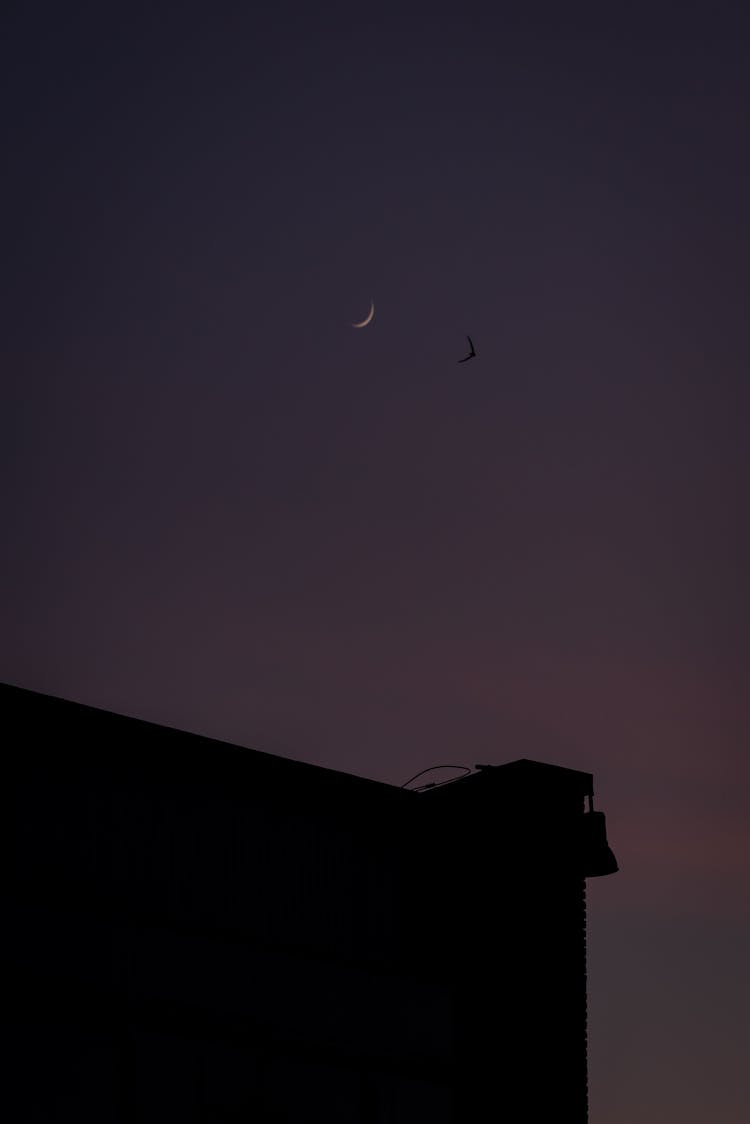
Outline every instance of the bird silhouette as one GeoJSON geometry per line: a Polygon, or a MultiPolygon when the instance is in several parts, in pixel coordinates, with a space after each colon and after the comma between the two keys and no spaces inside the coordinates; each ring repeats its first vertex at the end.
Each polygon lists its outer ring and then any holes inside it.
{"type": "Polygon", "coordinates": [[[467,335],[467,339],[469,343],[470,349],[470,353],[466,356],[458,360],[459,363],[465,362],[472,358],[476,356],[476,352],[472,341],[470,336],[467,335]]]}

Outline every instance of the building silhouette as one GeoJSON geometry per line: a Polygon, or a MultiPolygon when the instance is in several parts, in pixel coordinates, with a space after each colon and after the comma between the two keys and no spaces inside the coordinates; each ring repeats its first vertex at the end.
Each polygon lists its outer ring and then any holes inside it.
{"type": "Polygon", "coordinates": [[[11,776],[9,878],[11,1079],[14,1121],[106,1124],[247,1121],[305,1124],[476,1124],[587,1121],[586,958],[585,879],[618,869],[606,841],[603,814],[592,810],[592,775],[526,759],[479,769],[460,779],[420,791],[403,789],[246,749],[6,685],[0,689],[9,742],[5,765],[11,776]]]}

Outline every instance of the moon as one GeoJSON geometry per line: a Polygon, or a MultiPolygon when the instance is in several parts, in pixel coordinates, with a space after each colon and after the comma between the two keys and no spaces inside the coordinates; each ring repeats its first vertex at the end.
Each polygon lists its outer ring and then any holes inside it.
{"type": "Polygon", "coordinates": [[[374,301],[371,300],[371,306],[368,314],[365,319],[360,322],[352,324],[352,327],[357,328],[362,328],[368,325],[372,320],[374,316],[375,310],[374,301]]]}

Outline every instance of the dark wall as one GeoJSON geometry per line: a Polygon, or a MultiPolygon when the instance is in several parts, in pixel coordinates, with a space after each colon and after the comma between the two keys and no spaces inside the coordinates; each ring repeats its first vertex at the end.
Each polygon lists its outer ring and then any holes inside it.
{"type": "Polygon", "coordinates": [[[471,1122],[500,1121],[508,1111],[512,1120],[581,1122],[587,1120],[586,957],[585,885],[579,830],[591,781],[590,775],[519,761],[424,795],[424,814],[431,822],[423,834],[431,857],[428,896],[433,903],[433,930],[441,935],[434,952],[453,975],[459,1103],[471,1122]]]}
{"type": "Polygon", "coordinates": [[[13,1013],[19,1119],[50,1120],[248,1119],[327,1121],[449,1119],[451,1097],[446,1071],[452,1032],[449,995],[411,971],[402,902],[405,834],[416,795],[37,696],[5,691],[4,714],[13,735],[10,759],[10,912],[16,1000],[13,1013]]]}

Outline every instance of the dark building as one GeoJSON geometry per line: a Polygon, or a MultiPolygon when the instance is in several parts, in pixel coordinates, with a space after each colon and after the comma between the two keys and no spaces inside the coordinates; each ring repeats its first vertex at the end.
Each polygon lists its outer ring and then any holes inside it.
{"type": "Polygon", "coordinates": [[[421,791],[402,789],[249,750],[13,687],[1,687],[11,797],[8,893],[12,998],[10,1006],[15,1122],[132,1122],[287,1121],[302,1124],[462,1124],[557,1121],[584,1124],[587,1116],[585,879],[618,869],[606,842],[602,813],[592,811],[592,775],[528,760],[479,769],[458,780],[421,791]]]}

